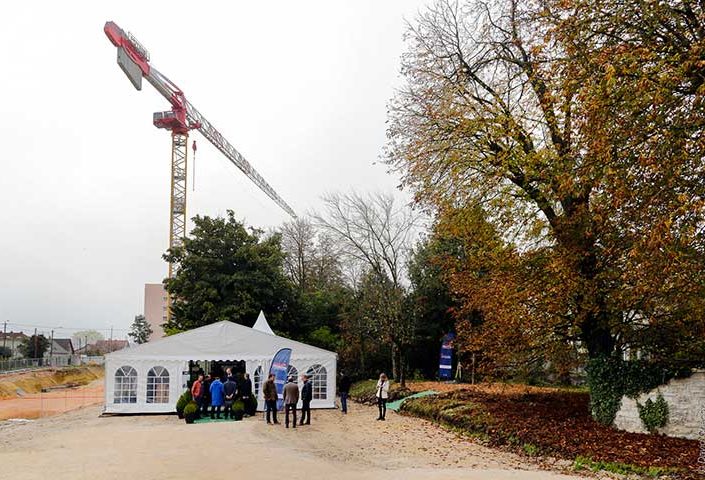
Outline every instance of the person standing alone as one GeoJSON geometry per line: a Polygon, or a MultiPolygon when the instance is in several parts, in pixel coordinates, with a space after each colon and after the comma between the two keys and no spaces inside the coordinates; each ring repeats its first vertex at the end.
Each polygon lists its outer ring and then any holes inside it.
{"type": "Polygon", "coordinates": [[[384,421],[386,414],[386,405],[388,397],[389,387],[389,382],[387,377],[385,373],[381,373],[379,380],[377,383],[376,395],[378,403],[379,415],[377,419],[378,420],[384,421]]]}
{"type": "Polygon", "coordinates": [[[283,392],[285,408],[285,424],[286,428],[289,428],[289,412],[293,411],[293,428],[296,428],[297,421],[296,416],[296,406],[299,399],[299,389],[294,376],[290,376],[287,383],[284,387],[283,392]]]}
{"type": "Polygon", "coordinates": [[[278,424],[277,417],[277,401],[278,397],[275,382],[274,384],[275,374],[270,374],[263,385],[263,393],[266,409],[266,420],[268,424],[271,424],[270,417],[270,411],[272,415],[273,424],[278,424]]]}
{"type": "Polygon", "coordinates": [[[311,417],[310,409],[310,405],[312,398],[312,383],[308,375],[303,375],[302,378],[304,383],[301,392],[301,396],[302,404],[300,425],[310,425],[311,417]]]}
{"type": "Polygon", "coordinates": [[[351,381],[348,376],[341,372],[341,376],[339,382],[339,390],[341,405],[341,409],[342,413],[347,414],[347,400],[349,392],[351,385],[351,381]]]}

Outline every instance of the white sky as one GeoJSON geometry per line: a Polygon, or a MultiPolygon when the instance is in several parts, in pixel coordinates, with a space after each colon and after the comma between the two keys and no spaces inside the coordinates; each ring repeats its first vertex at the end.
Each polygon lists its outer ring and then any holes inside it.
{"type": "MultiPolygon", "coordinates": [[[[399,71],[405,25],[427,0],[323,1],[141,2],[4,2],[0,9],[0,139],[0,322],[9,321],[8,331],[65,327],[54,334],[68,336],[74,328],[114,329],[114,337],[124,337],[135,314],[142,313],[144,283],[160,282],[167,270],[161,256],[168,245],[170,134],[151,125],[152,112],[170,109],[168,103],[145,81],[141,93],[134,89],[116,63],[116,50],[101,30],[109,19],[133,34],[150,52],[153,65],[183,89],[188,98],[250,162],[300,215],[319,207],[321,194],[331,191],[394,191],[399,179],[387,175],[385,165],[375,165],[385,141],[386,105],[401,82],[399,71]]],[[[267,229],[281,224],[288,217],[198,133],[191,134],[198,144],[195,193],[189,184],[188,214],[222,215],[230,208],[250,225],[267,229]]]]}

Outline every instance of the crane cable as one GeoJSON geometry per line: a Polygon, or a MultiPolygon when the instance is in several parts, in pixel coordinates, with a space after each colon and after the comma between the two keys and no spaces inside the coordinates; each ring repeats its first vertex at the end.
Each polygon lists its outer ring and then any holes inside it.
{"type": "Polygon", "coordinates": [[[197,147],[195,139],[192,144],[193,156],[192,178],[192,191],[195,191],[195,173],[196,169],[195,167],[196,161],[196,157],[197,147]]]}

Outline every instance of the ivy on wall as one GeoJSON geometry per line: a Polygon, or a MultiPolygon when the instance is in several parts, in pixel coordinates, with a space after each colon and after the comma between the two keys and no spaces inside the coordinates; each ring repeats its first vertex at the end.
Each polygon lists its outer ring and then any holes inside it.
{"type": "Polygon", "coordinates": [[[612,425],[620,407],[622,397],[636,398],[643,393],[650,391],[674,378],[684,378],[689,376],[692,372],[691,368],[660,364],[643,360],[627,361],[614,357],[599,357],[589,361],[586,369],[591,398],[590,405],[593,418],[600,423],[607,425],[612,425]]]}

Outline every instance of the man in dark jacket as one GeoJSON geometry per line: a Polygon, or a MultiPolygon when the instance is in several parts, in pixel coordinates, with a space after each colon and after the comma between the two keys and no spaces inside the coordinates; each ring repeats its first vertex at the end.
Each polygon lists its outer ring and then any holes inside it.
{"type": "Polygon", "coordinates": [[[225,408],[224,409],[224,416],[227,420],[228,418],[235,419],[234,414],[232,410],[233,403],[235,402],[237,391],[237,384],[233,381],[233,377],[229,376],[226,381],[223,385],[224,401],[225,408]]]}
{"type": "Polygon", "coordinates": [[[296,428],[296,406],[299,399],[299,389],[294,376],[290,376],[287,383],[284,387],[283,392],[285,408],[285,424],[286,428],[289,428],[289,412],[293,411],[293,428],[296,428]]]}
{"type": "Polygon", "coordinates": [[[276,386],[274,382],[275,378],[275,374],[270,374],[268,378],[263,385],[263,392],[266,408],[266,422],[271,425],[270,416],[271,411],[273,422],[274,424],[278,424],[277,417],[277,400],[278,398],[276,386]]]}
{"type": "Polygon", "coordinates": [[[253,402],[252,382],[248,373],[244,373],[244,375],[238,387],[240,391],[241,389],[240,396],[244,402],[245,410],[246,414],[250,416],[255,415],[256,411],[256,404],[257,403],[253,402]]]}
{"type": "Polygon", "coordinates": [[[312,383],[308,375],[303,375],[302,378],[304,383],[301,392],[302,407],[301,412],[301,418],[300,425],[310,425],[311,416],[310,411],[310,403],[312,399],[312,383]]]}
{"type": "Polygon", "coordinates": [[[208,408],[210,405],[211,399],[210,390],[210,386],[212,382],[212,378],[210,374],[204,378],[202,385],[203,398],[202,399],[202,410],[201,415],[205,417],[208,413],[208,408]]]}
{"type": "Polygon", "coordinates": [[[341,403],[341,409],[342,413],[347,414],[347,400],[349,392],[351,385],[351,381],[348,376],[341,372],[341,375],[339,383],[339,391],[341,403]]]}

